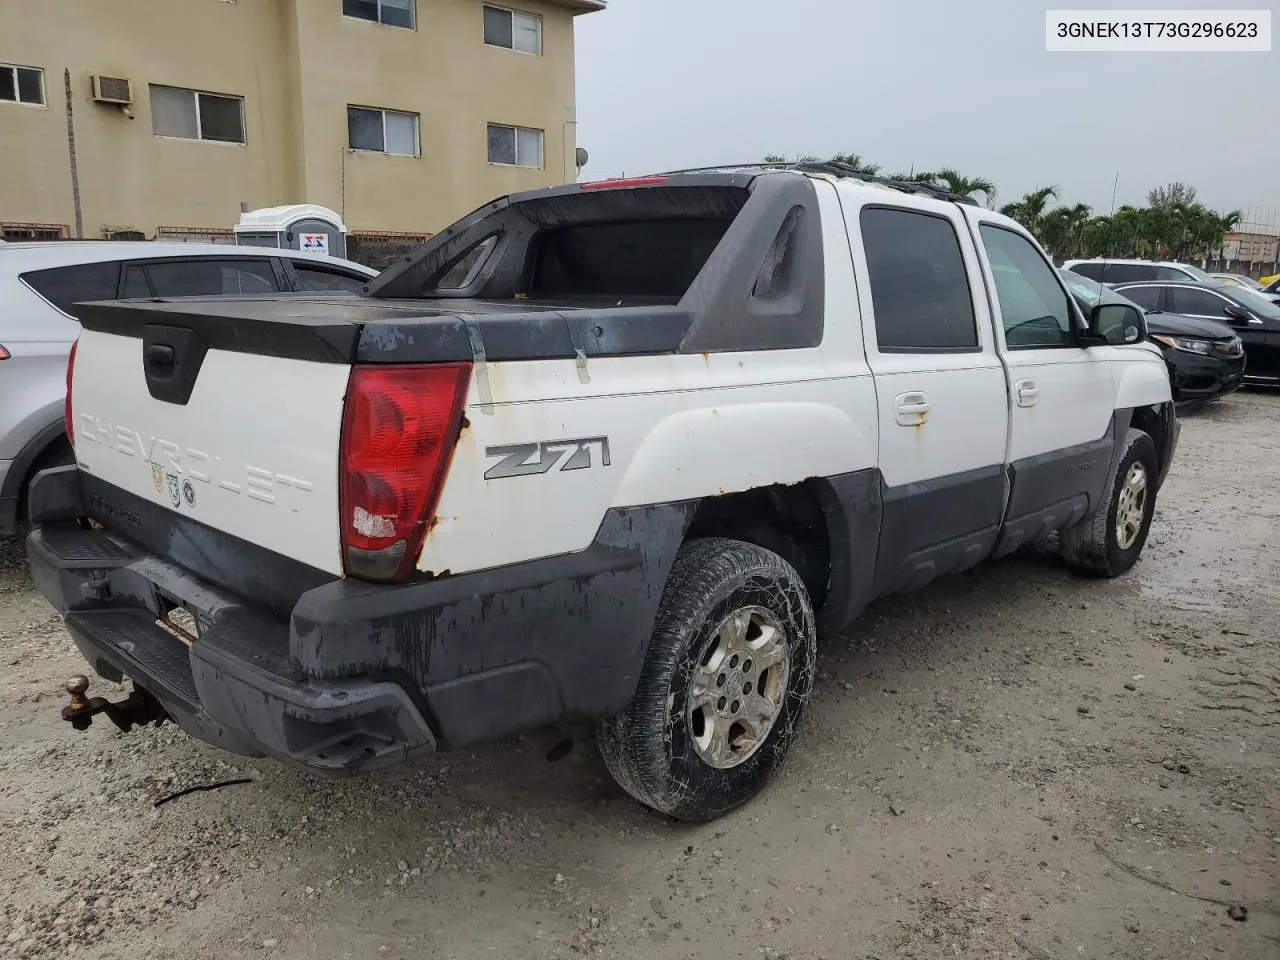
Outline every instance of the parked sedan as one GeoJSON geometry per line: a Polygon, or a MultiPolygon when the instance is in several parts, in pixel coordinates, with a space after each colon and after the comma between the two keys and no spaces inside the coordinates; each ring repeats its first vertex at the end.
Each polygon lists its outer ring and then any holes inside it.
{"type": "Polygon", "coordinates": [[[1174,400],[1180,403],[1198,403],[1221,398],[1239,388],[1245,372],[1246,362],[1240,339],[1227,324],[1164,313],[1157,309],[1149,309],[1108,287],[1066,269],[1059,271],[1070,292],[1086,314],[1099,303],[1120,303],[1137,307],[1145,312],[1149,338],[1161,349],[1168,369],[1174,400]]]}
{"type": "Polygon", "coordinates": [[[1272,302],[1263,294],[1215,284],[1161,282],[1118,283],[1114,289],[1148,310],[1158,309],[1179,314],[1189,318],[1225,323],[1236,331],[1242,341],[1247,359],[1246,382],[1274,386],[1280,385],[1280,306],[1272,302]]]}
{"type": "Polygon", "coordinates": [[[292,250],[198,243],[77,241],[73,242],[19,242],[0,245],[0,537],[14,533],[29,479],[45,467],[71,462],[71,450],[64,433],[63,412],[68,352],[80,329],[72,309],[78,302],[140,297],[218,296],[232,294],[354,296],[377,272],[351,261],[292,250]]]}
{"type": "Polygon", "coordinates": [[[1210,273],[1210,277],[1224,285],[1239,287],[1257,292],[1263,290],[1263,285],[1258,281],[1245,275],[1230,273],[1210,273]]]}
{"type": "Polygon", "coordinates": [[[1280,276],[1272,281],[1269,285],[1264,286],[1262,290],[1260,291],[1261,295],[1276,303],[1280,303],[1280,276]]]}

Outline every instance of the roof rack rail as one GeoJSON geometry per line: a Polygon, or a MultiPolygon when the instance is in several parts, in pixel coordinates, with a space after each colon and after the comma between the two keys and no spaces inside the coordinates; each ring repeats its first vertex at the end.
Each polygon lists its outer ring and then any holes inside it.
{"type": "Polygon", "coordinates": [[[954,194],[927,181],[902,181],[863,172],[849,165],[836,161],[781,161],[777,162],[755,161],[747,163],[733,163],[666,171],[661,174],[666,176],[754,169],[767,170],[794,170],[800,172],[822,173],[841,178],[854,179],[887,187],[908,193],[922,193],[941,200],[977,206],[977,201],[971,197],[954,194]]]}

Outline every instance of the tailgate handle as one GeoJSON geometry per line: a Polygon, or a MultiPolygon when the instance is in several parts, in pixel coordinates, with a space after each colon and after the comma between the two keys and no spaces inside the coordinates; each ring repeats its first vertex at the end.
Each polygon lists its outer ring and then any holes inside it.
{"type": "Polygon", "coordinates": [[[153,343],[146,346],[145,358],[148,367],[157,373],[171,373],[176,363],[176,352],[172,346],[165,344],[157,344],[153,343]]]}

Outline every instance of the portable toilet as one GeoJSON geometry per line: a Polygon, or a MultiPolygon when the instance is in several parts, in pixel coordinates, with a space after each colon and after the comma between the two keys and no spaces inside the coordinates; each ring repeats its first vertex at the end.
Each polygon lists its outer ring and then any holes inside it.
{"type": "Polygon", "coordinates": [[[329,208],[313,204],[294,204],[259,209],[242,213],[234,231],[237,245],[271,247],[297,250],[346,259],[346,228],[338,214],[329,208]]]}

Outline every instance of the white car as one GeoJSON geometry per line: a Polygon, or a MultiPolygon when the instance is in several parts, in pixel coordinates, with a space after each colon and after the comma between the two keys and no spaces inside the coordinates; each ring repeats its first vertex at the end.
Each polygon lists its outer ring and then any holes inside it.
{"type": "Polygon", "coordinates": [[[134,696],[116,705],[84,698],[87,680],[77,677],[65,717],[84,727],[98,711],[125,725],[169,717],[193,735],[240,753],[271,756],[326,773],[356,773],[432,751],[592,720],[608,768],[625,790],[652,808],[688,821],[715,818],[758,792],[791,747],[815,677],[819,634],[838,635],[876,595],[911,590],[1060,530],[1063,555],[1080,572],[1115,578],[1138,562],[1179,433],[1165,363],[1132,303],[1098,304],[1086,317],[1033,237],[1013,220],[927,185],[877,184],[834,164],[735,168],[555,187],[502,197],[444,231],[377,278],[367,299],[114,303],[84,306],[67,413],[78,465],[44,471],[32,487],[33,532],[26,543],[34,578],[97,673],[134,680],[134,696]]]}
{"type": "Polygon", "coordinates": [[[1063,268],[1098,282],[1109,284],[1138,281],[1182,281],[1211,283],[1215,281],[1208,273],[1193,265],[1171,261],[1154,261],[1134,259],[1100,259],[1068,260],[1063,263],[1063,268]]]}
{"type": "Polygon", "coordinates": [[[67,354],[80,329],[74,314],[74,303],[123,297],[257,295],[290,292],[360,290],[377,272],[351,261],[281,249],[205,243],[86,241],[10,242],[0,247],[0,536],[11,535],[16,529],[29,479],[42,467],[72,461],[64,435],[63,414],[67,354]]]}

